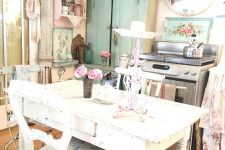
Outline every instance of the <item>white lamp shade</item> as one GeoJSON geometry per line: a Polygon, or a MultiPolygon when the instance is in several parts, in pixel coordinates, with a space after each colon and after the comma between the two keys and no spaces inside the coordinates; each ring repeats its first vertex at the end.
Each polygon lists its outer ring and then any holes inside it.
{"type": "Polygon", "coordinates": [[[156,37],[157,36],[161,35],[161,33],[157,33],[145,31],[145,23],[140,21],[132,21],[130,27],[129,31],[128,29],[121,29],[123,28],[117,29],[113,29],[113,31],[114,31],[121,36],[131,37],[136,38],[140,38],[151,39],[156,37]]]}

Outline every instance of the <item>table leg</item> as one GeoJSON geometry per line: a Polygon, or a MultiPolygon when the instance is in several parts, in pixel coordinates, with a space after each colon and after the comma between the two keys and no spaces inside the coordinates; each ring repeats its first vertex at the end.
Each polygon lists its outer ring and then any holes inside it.
{"type": "Polygon", "coordinates": [[[187,150],[188,142],[190,138],[191,128],[191,126],[190,126],[186,128],[185,131],[185,135],[181,140],[177,142],[176,146],[176,150],[187,150]]]}

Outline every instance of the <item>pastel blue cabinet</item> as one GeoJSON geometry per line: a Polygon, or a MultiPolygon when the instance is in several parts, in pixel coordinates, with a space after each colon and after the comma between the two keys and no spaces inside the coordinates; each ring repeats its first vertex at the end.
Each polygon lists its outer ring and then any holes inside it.
{"type": "Polygon", "coordinates": [[[131,52],[134,47],[137,40],[126,37],[120,37],[116,36],[114,32],[110,29],[115,28],[122,28],[129,29],[131,21],[134,20],[142,21],[146,22],[147,9],[149,0],[88,0],[87,7],[87,42],[90,42],[92,44],[92,48],[94,52],[93,57],[93,64],[101,64],[101,60],[100,53],[103,50],[110,50],[112,55],[110,64],[113,66],[118,66],[118,59],[119,55],[124,54],[131,55],[131,52]]]}

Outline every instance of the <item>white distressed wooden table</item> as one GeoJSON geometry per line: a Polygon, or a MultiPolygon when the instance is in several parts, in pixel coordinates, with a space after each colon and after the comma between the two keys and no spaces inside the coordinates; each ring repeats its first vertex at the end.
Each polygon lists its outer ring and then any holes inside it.
{"type": "MultiPolygon", "coordinates": [[[[178,103],[151,97],[148,97],[148,105],[149,107],[148,114],[144,122],[140,121],[139,116],[135,113],[127,112],[124,117],[118,118],[112,118],[116,110],[117,106],[116,104],[109,105],[97,103],[89,99],[83,99],[82,81],[72,80],[68,81],[65,81],[48,85],[49,87],[54,89],[65,101],[73,116],[74,120],[73,131],[73,136],[105,149],[114,150],[162,150],[167,148],[178,141],[183,138],[185,134],[185,130],[198,120],[202,116],[207,113],[207,110],[197,107],[178,103]]],[[[35,120],[40,120],[45,124],[61,130],[61,125],[60,121],[62,117],[60,113],[53,110],[37,104],[24,103],[24,115],[35,120]]],[[[20,148],[22,149],[26,143],[21,137],[20,148]]],[[[114,96],[118,93],[112,93],[114,96]]]]}

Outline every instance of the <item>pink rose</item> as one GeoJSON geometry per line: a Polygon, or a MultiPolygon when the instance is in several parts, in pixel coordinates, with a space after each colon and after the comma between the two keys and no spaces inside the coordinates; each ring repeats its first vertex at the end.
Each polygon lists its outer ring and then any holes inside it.
{"type": "Polygon", "coordinates": [[[74,75],[76,78],[80,78],[86,75],[87,73],[87,68],[83,65],[82,65],[78,67],[75,71],[74,75]]]}
{"type": "Polygon", "coordinates": [[[109,51],[105,50],[103,52],[102,50],[100,56],[103,57],[108,57],[106,58],[110,57],[110,55],[109,51]]]}
{"type": "Polygon", "coordinates": [[[101,70],[97,69],[92,69],[94,70],[87,71],[87,68],[83,65],[79,66],[75,71],[74,75],[77,79],[78,78],[86,77],[82,79],[88,78],[91,79],[95,80],[94,79],[98,80],[102,79],[103,75],[101,70]]]}
{"type": "Polygon", "coordinates": [[[97,79],[97,80],[101,79],[103,75],[102,76],[102,71],[98,69],[92,69],[94,70],[90,70],[88,73],[88,78],[91,79],[97,79]]]}

